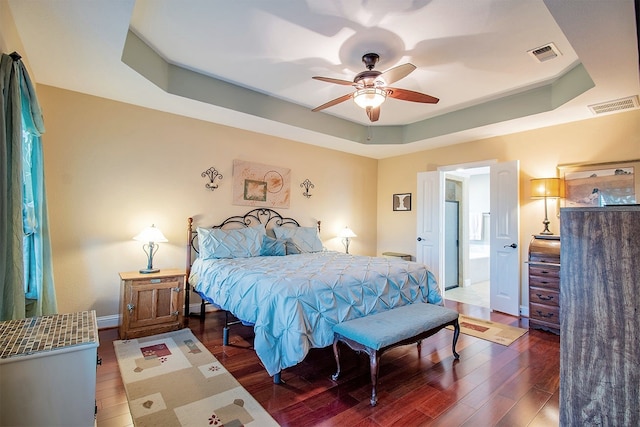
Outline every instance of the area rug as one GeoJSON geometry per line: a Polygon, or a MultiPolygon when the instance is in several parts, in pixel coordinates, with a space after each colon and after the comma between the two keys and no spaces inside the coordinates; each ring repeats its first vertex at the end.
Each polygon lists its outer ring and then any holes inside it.
{"type": "Polygon", "coordinates": [[[136,427],[155,426],[279,426],[266,411],[198,340],[188,328],[177,331],[137,339],[113,341],[122,379],[125,387],[132,418],[136,427]]]}
{"type": "MultiPolygon", "coordinates": [[[[464,334],[472,336],[486,340],[503,345],[508,346],[528,331],[525,329],[515,327],[492,321],[476,318],[460,314],[459,317],[460,332],[464,334]]],[[[453,330],[452,325],[446,328],[453,330]]]]}

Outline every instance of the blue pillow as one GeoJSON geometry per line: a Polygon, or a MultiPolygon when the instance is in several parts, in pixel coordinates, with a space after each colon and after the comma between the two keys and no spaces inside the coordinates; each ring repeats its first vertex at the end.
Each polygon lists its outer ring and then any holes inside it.
{"type": "Polygon", "coordinates": [[[273,238],[267,235],[263,236],[262,246],[260,252],[260,256],[282,256],[286,255],[286,251],[285,240],[273,238]]]}
{"type": "Polygon", "coordinates": [[[276,237],[277,238],[287,240],[287,254],[296,253],[306,253],[319,252],[325,250],[319,237],[317,227],[279,227],[281,226],[272,228],[276,237]]]}
{"type": "Polygon", "coordinates": [[[199,250],[200,257],[204,259],[225,258],[243,258],[259,256],[261,251],[263,238],[266,234],[265,226],[261,223],[259,226],[228,230],[199,228],[197,229],[199,250]]]}

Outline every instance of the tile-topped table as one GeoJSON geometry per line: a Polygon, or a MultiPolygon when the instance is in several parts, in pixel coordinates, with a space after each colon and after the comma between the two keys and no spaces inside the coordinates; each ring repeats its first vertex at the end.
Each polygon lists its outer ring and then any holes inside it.
{"type": "Polygon", "coordinates": [[[97,348],[99,343],[95,310],[74,313],[43,316],[0,322],[0,420],[0,425],[28,425],[32,426],[75,425],[94,425],[97,348]]]}

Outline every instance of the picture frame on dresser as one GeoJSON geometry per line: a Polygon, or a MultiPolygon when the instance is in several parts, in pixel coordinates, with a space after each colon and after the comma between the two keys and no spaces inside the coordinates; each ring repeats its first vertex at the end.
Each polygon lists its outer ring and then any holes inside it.
{"type": "Polygon", "coordinates": [[[563,181],[563,197],[560,202],[562,207],[598,207],[614,205],[624,205],[637,204],[640,197],[640,159],[623,161],[583,164],[558,165],[558,175],[563,181]]]}

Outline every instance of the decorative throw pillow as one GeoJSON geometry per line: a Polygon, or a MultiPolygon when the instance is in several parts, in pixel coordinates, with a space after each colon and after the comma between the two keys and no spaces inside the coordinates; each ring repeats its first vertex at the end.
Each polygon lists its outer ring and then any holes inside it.
{"type": "Polygon", "coordinates": [[[286,255],[286,251],[285,240],[273,238],[267,235],[263,236],[262,246],[260,252],[260,256],[282,256],[286,255]]]}
{"type": "Polygon", "coordinates": [[[203,259],[222,258],[243,258],[259,256],[262,247],[263,237],[267,234],[264,225],[260,224],[259,226],[228,230],[199,228],[197,230],[200,255],[203,259]]]}
{"type": "Polygon", "coordinates": [[[325,250],[319,237],[317,227],[274,227],[273,230],[276,238],[280,239],[291,240],[287,244],[287,254],[296,253],[304,253],[319,252],[325,250]]]}

